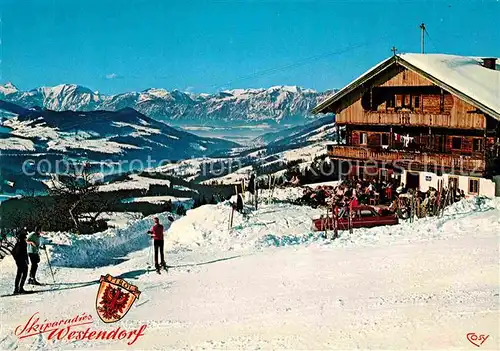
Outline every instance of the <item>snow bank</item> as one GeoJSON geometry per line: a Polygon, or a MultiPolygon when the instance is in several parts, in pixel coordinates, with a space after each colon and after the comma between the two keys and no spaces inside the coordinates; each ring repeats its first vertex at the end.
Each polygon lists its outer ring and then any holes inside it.
{"type": "Polygon", "coordinates": [[[500,210],[500,197],[493,198],[489,198],[480,196],[469,198],[463,201],[458,202],[446,208],[444,212],[445,215],[455,215],[464,214],[472,212],[484,212],[490,210],[500,210]]]}
{"type": "Polygon", "coordinates": [[[321,215],[321,211],[307,207],[285,204],[261,205],[259,210],[243,215],[235,211],[233,215],[233,227],[229,228],[230,217],[232,211],[229,201],[215,205],[205,205],[188,211],[186,216],[173,223],[169,231],[166,245],[168,249],[176,251],[183,250],[194,250],[199,249],[217,251],[225,251],[257,247],[264,247],[269,246],[269,242],[289,243],[294,242],[302,242],[302,237],[311,235],[311,218],[321,215]],[[284,237],[288,239],[278,239],[284,237]]]}
{"type": "Polygon", "coordinates": [[[53,265],[57,266],[90,268],[112,264],[119,262],[125,256],[131,252],[146,248],[151,243],[147,232],[153,226],[153,217],[158,217],[164,226],[166,232],[170,227],[170,222],[166,217],[173,214],[165,213],[149,216],[142,219],[133,221],[129,226],[125,228],[109,229],[104,232],[91,235],[78,235],[64,232],[54,233],[48,233],[47,236],[51,244],[47,246],[51,254],[51,258],[53,265]]]}
{"type": "Polygon", "coordinates": [[[143,217],[142,213],[134,212],[108,212],[100,215],[97,219],[102,219],[106,220],[109,227],[118,228],[125,228],[129,226],[133,221],[144,218],[143,217]]]}
{"type": "Polygon", "coordinates": [[[416,220],[412,223],[401,221],[399,225],[356,229],[352,233],[341,231],[337,240],[332,241],[323,239],[320,232],[312,232],[311,227],[312,219],[326,214],[324,210],[288,204],[261,204],[258,210],[251,210],[247,216],[234,212],[233,227],[229,229],[231,208],[228,202],[215,205],[207,205],[188,211],[186,216],[175,222],[169,231],[166,245],[171,250],[200,250],[225,251],[242,249],[317,243],[341,247],[369,246],[399,242],[412,242],[462,236],[471,234],[478,235],[486,233],[500,235],[500,199],[490,199],[478,197],[459,202],[446,209],[442,218],[429,217],[416,220]]]}

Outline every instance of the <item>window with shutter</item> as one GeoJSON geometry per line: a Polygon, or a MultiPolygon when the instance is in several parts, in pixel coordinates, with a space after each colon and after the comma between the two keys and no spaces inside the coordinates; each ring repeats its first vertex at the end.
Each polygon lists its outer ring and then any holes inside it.
{"type": "Polygon", "coordinates": [[[469,178],[469,194],[472,194],[477,195],[479,192],[479,179],[469,178]]]}
{"type": "Polygon", "coordinates": [[[360,138],[360,144],[363,145],[367,145],[368,143],[368,138],[367,133],[361,133],[360,138]]]}
{"type": "Polygon", "coordinates": [[[479,152],[483,151],[483,140],[478,138],[474,139],[473,140],[473,151],[475,152],[479,152]]]}

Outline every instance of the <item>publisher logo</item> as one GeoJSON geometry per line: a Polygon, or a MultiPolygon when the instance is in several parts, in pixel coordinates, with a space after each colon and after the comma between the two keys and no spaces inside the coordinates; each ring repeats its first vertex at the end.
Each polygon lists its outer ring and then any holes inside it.
{"type": "Polygon", "coordinates": [[[484,334],[478,335],[475,333],[468,333],[466,336],[468,341],[477,347],[480,347],[486,340],[489,336],[484,334]]]}
{"type": "Polygon", "coordinates": [[[141,293],[137,287],[128,283],[124,280],[119,278],[115,278],[108,274],[100,277],[100,285],[97,293],[96,304],[96,308],[98,315],[103,322],[108,323],[116,322],[123,318],[127,313],[136,299],[138,299],[141,293]]]}

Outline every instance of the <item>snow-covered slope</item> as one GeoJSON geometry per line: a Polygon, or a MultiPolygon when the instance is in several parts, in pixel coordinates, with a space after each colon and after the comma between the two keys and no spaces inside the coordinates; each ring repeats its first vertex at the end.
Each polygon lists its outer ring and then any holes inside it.
{"type": "Polygon", "coordinates": [[[99,109],[114,111],[129,107],[134,109],[154,119],[187,123],[194,122],[203,122],[208,124],[222,121],[255,122],[267,120],[282,123],[290,123],[303,120],[310,115],[311,109],[332,92],[320,93],[310,89],[305,89],[294,86],[278,86],[265,89],[240,89],[225,91],[215,94],[195,94],[182,92],[177,90],[169,91],[162,89],[150,89],[139,92],[130,92],[114,95],[104,95],[84,87],[72,84],[65,84],[52,87],[42,87],[27,91],[19,91],[11,82],[0,87],[0,99],[15,103],[27,108],[38,106],[57,111],[71,110],[76,111],[89,111],[99,109]]]}
{"type": "MultiPolygon", "coordinates": [[[[336,143],[337,131],[333,116],[328,116],[302,126],[287,129],[282,132],[269,133],[253,141],[253,145],[268,144],[252,149],[239,151],[234,148],[226,161],[228,172],[215,174],[211,177],[206,177],[205,183],[216,181],[225,184],[235,184],[244,179],[248,179],[251,173],[255,171],[254,166],[259,167],[259,174],[265,178],[267,173],[279,176],[283,175],[290,161],[301,162],[297,165],[302,169],[309,166],[313,160],[326,154],[328,144],[336,143]]],[[[190,179],[194,179],[201,174],[207,174],[206,169],[214,169],[218,171],[218,167],[211,166],[211,162],[222,166],[223,160],[210,159],[186,161],[193,166],[196,162],[199,171],[189,173],[190,179]]],[[[173,165],[170,167],[180,168],[182,165],[173,165]]]]}
{"type": "Polygon", "coordinates": [[[333,140],[336,135],[335,121],[334,116],[327,116],[304,125],[293,127],[277,132],[267,133],[253,140],[251,144],[260,146],[267,145],[271,147],[280,145],[284,145],[307,144],[308,142],[312,142],[329,140],[333,140]]]}
{"type": "MultiPolygon", "coordinates": [[[[340,239],[330,242],[312,234],[306,225],[315,210],[297,211],[296,206],[268,205],[245,219],[238,217],[232,230],[227,230],[229,206],[205,206],[188,212],[187,216],[172,225],[166,235],[168,274],[159,275],[147,271],[149,249],[146,231],[151,225],[151,218],[133,222],[129,227],[86,238],[64,234],[50,234],[49,254],[53,258],[56,284],[29,288],[43,291],[36,294],[0,298],[0,348],[4,350],[107,349],[274,349],[474,349],[465,336],[470,332],[489,335],[481,349],[496,350],[500,348],[498,322],[499,305],[498,256],[500,205],[496,200],[472,199],[451,206],[442,218],[429,218],[397,226],[355,230],[352,234],[341,232],[340,239]],[[75,331],[96,330],[112,331],[119,327],[128,331],[146,324],[144,332],[131,347],[127,345],[128,339],[47,341],[49,333],[30,335],[22,339],[14,333],[18,325],[24,326],[35,312],[41,322],[57,322],[85,313],[93,316],[89,325],[73,327],[75,331]],[[108,274],[121,277],[138,288],[142,293],[123,320],[107,325],[101,322],[95,311],[100,276],[108,274]],[[206,221],[218,215],[215,221],[206,221]]],[[[15,270],[14,260],[5,258],[0,264],[0,294],[11,294],[15,270]]],[[[43,255],[38,276],[42,282],[51,282],[51,274],[43,255]]]]}
{"type": "Polygon", "coordinates": [[[4,126],[9,128],[9,133],[0,133],[0,149],[4,150],[6,154],[13,153],[60,153],[67,157],[85,157],[91,160],[100,160],[106,158],[117,160],[136,158],[145,162],[149,156],[158,162],[164,159],[174,160],[200,156],[211,153],[217,150],[235,147],[237,144],[225,140],[199,137],[193,134],[178,130],[148,117],[130,108],[126,108],[115,112],[105,111],[97,111],[81,112],[69,111],[57,112],[49,110],[23,109],[10,103],[0,102],[0,108],[16,113],[15,117],[10,117],[3,122],[4,126]]]}

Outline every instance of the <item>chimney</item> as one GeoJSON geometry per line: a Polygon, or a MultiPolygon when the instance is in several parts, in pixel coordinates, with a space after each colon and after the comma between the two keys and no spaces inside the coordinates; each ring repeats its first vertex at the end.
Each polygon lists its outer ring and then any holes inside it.
{"type": "Polygon", "coordinates": [[[483,64],[484,67],[489,69],[496,70],[496,58],[482,58],[483,64]]]}

